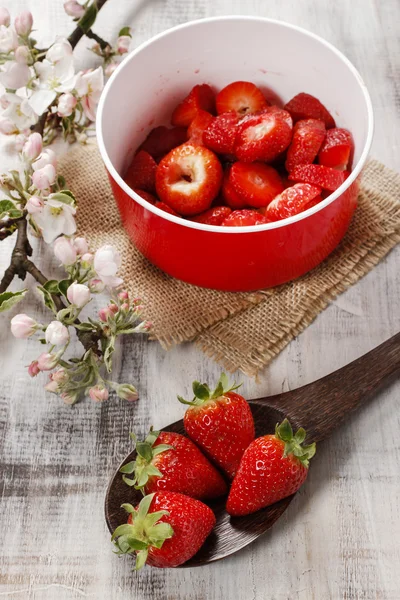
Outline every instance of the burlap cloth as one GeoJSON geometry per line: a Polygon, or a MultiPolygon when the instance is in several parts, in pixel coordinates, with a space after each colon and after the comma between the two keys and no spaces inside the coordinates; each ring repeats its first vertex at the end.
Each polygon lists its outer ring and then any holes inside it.
{"type": "Polygon", "coordinates": [[[271,289],[253,293],[237,293],[221,292],[195,287],[172,278],[151,264],[136,250],[123,230],[101,158],[95,145],[91,144],[72,151],[61,160],[60,171],[79,201],[78,220],[79,233],[86,236],[94,248],[106,243],[112,243],[121,253],[123,261],[120,272],[129,291],[143,300],[145,317],[154,323],[154,337],[167,349],[175,344],[193,340],[208,355],[220,363],[229,371],[241,370],[252,377],[266,365],[325,308],[332,299],[366,274],[400,241],[400,176],[374,160],[369,162],[364,171],[358,208],[345,238],[336,251],[314,270],[296,281],[271,289]]]}

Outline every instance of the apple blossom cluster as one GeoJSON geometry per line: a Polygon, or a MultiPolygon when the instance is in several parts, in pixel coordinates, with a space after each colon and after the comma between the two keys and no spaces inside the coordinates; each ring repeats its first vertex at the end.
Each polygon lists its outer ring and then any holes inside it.
{"type": "Polygon", "coordinates": [[[117,338],[124,334],[149,332],[151,326],[150,322],[140,320],[142,306],[139,299],[130,299],[128,292],[120,288],[122,281],[117,275],[121,260],[117,251],[109,244],[92,253],[85,238],[61,236],[54,243],[54,253],[63,265],[68,275],[62,281],[50,280],[38,288],[44,299],[45,304],[53,313],[53,319],[47,326],[39,323],[26,314],[18,314],[11,319],[11,332],[17,338],[27,339],[38,333],[40,342],[49,346],[28,367],[28,372],[31,377],[35,377],[41,372],[50,372],[45,389],[60,396],[68,404],[73,404],[85,395],[98,402],[106,400],[111,389],[122,399],[133,401],[139,398],[136,389],[132,384],[119,384],[107,378],[112,369],[112,359],[117,338]],[[110,291],[111,298],[107,305],[99,310],[96,319],[86,316],[82,319],[82,313],[91,301],[92,295],[103,292],[106,288],[110,291]],[[73,328],[85,347],[92,344],[81,358],[65,358],[73,328]],[[62,305],[55,302],[55,297],[62,298],[62,305]]]}
{"type": "MultiPolygon", "coordinates": [[[[102,67],[75,72],[72,46],[66,38],[59,38],[46,50],[37,49],[37,41],[32,38],[33,17],[29,11],[22,11],[11,24],[10,14],[6,8],[0,7],[0,83],[5,91],[0,97],[0,132],[7,135],[17,135],[16,142],[20,148],[31,128],[37,124],[43,114],[45,120],[43,137],[46,144],[51,142],[61,127],[66,140],[86,142],[88,130],[95,119],[97,106],[104,84],[104,72],[102,67]]],[[[114,48],[103,41],[104,50],[95,44],[94,51],[104,58],[106,74],[110,74],[116,67],[115,57],[121,56],[128,51],[130,36],[130,28],[123,28],[114,48]]],[[[92,6],[89,1],[82,3],[75,0],[64,1],[65,12],[79,21],[92,6]]]]}

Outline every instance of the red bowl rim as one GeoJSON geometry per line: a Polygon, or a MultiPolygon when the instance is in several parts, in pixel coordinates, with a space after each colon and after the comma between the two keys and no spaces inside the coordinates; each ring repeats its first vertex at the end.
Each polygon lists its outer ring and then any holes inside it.
{"type": "Polygon", "coordinates": [[[96,132],[98,144],[103,161],[110,175],[122,190],[130,197],[146,209],[164,219],[189,228],[219,233],[243,233],[258,232],[280,228],[300,221],[322,210],[333,202],[349,188],[359,175],[367,159],[373,138],[374,122],[372,104],[368,90],[360,74],[348,58],[334,46],[319,36],[305,29],[283,21],[261,17],[234,15],[194,20],[171,28],[151,38],[140,45],[126,57],[110,77],[104,89],[99,102],[96,120],[96,132]],[[191,27],[201,23],[235,20],[266,22],[271,23],[294,30],[312,38],[330,49],[344,63],[357,79],[362,91],[367,108],[368,120],[367,138],[361,156],[349,176],[340,187],[317,205],[297,215],[278,221],[262,225],[239,227],[222,227],[193,222],[170,214],[156,207],[145,200],[130,188],[118,173],[108,155],[103,138],[102,123],[105,101],[115,79],[140,52],[155,41],[165,36],[172,35],[178,30],[191,27]]]}

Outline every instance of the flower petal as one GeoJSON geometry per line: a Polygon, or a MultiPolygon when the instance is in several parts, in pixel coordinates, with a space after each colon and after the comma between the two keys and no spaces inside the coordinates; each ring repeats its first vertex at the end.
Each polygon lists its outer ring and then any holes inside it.
{"type": "Polygon", "coordinates": [[[33,110],[39,115],[43,114],[48,107],[54,100],[56,97],[56,92],[52,90],[38,90],[34,91],[30,99],[29,98],[29,103],[33,110]]]}

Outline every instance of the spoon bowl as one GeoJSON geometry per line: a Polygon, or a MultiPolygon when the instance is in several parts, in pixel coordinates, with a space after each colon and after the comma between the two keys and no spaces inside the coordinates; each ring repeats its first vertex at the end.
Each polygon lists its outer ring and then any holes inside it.
{"type": "MultiPolygon", "coordinates": [[[[254,418],[256,437],[274,432],[276,423],[288,417],[294,430],[301,426],[307,430],[307,443],[320,441],[326,437],[346,418],[348,414],[370,398],[376,391],[389,382],[398,374],[400,367],[400,333],[350,364],[323,378],[301,388],[266,398],[261,398],[248,401],[254,418]]],[[[244,517],[231,517],[225,510],[226,496],[208,503],[214,512],[217,520],[214,530],[196,555],[182,566],[187,567],[201,566],[228,556],[245,547],[269,529],[280,517],[293,499],[293,495],[263,509],[244,517]]],[[[105,503],[105,514],[108,527],[111,533],[120,525],[127,520],[125,510],[120,507],[123,503],[128,502],[134,505],[140,502],[142,496],[141,492],[127,486],[123,481],[119,468],[136,458],[136,452],[132,451],[125,459],[114,474],[108,488],[105,503]]],[[[185,434],[183,420],[167,425],[163,430],[185,434]]]]}

